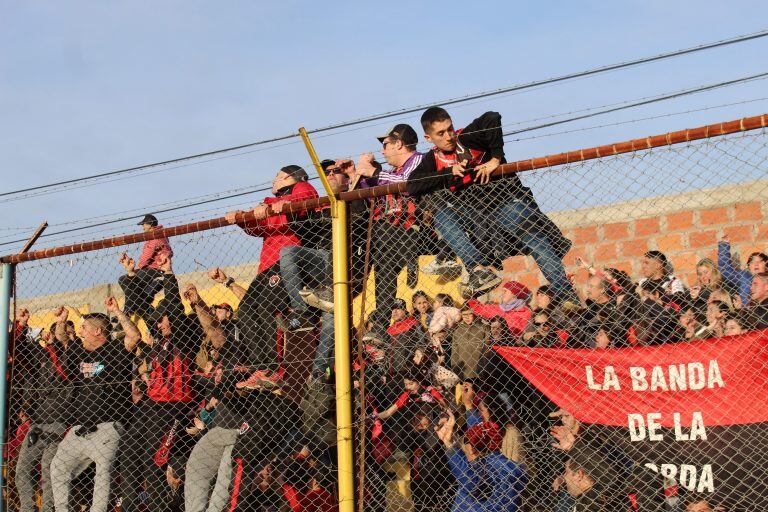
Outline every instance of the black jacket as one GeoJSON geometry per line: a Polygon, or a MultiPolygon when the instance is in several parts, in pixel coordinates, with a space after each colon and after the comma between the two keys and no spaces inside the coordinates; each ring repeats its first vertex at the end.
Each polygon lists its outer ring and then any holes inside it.
{"type": "Polygon", "coordinates": [[[764,329],[768,328],[768,300],[757,303],[747,309],[747,317],[750,323],[749,327],[755,329],[764,329]]]}
{"type": "MultiPolygon", "coordinates": [[[[329,207],[318,210],[314,210],[297,214],[288,214],[288,218],[290,229],[301,241],[301,247],[331,251],[332,243],[332,221],[329,207]]],[[[351,201],[349,206],[350,228],[350,236],[359,238],[367,233],[367,206],[364,200],[351,201]]],[[[353,246],[355,241],[353,238],[353,246]]]]}
{"type": "Polygon", "coordinates": [[[23,392],[24,408],[33,423],[44,423],[61,422],[66,420],[70,394],[72,393],[71,376],[66,375],[68,351],[64,350],[61,342],[56,342],[48,349],[41,347],[37,340],[25,336],[17,343],[17,354],[24,350],[24,357],[30,367],[21,386],[23,392]]]}
{"type": "MultiPolygon", "coordinates": [[[[501,207],[516,201],[528,206],[532,214],[518,225],[520,232],[541,232],[547,237],[561,259],[570,249],[571,243],[551,220],[541,212],[529,188],[523,185],[517,173],[493,178],[491,183],[483,186],[463,183],[461,179],[452,175],[449,169],[438,170],[434,149],[427,153],[420,164],[410,175],[406,187],[408,195],[421,197],[419,207],[434,213],[443,209],[455,207],[471,208],[478,217],[474,219],[477,225],[487,227],[481,232],[473,234],[480,243],[484,240],[505,240],[502,246],[496,248],[501,253],[496,256],[501,258],[527,252],[519,238],[509,240],[507,236],[503,236],[496,222],[501,207]]],[[[505,164],[500,113],[487,112],[464,128],[458,137],[459,144],[465,148],[482,152],[481,164],[495,157],[505,164]]],[[[468,174],[474,178],[473,169],[468,174]]]]}
{"type": "MultiPolygon", "coordinates": [[[[521,198],[530,195],[530,191],[522,185],[518,176],[514,175],[504,178],[503,188],[494,191],[495,199],[491,205],[483,204],[477,201],[483,194],[474,187],[463,185],[460,178],[452,175],[449,169],[438,171],[434,148],[426,154],[419,165],[410,174],[406,186],[408,194],[412,196],[426,196],[421,199],[421,207],[434,212],[453,204],[462,204],[476,209],[485,208],[492,212],[503,197],[521,198]],[[457,188],[454,192],[450,191],[451,187],[457,188]]],[[[466,126],[458,136],[458,143],[466,149],[483,152],[479,162],[484,163],[495,157],[504,163],[503,136],[501,128],[501,114],[494,112],[487,112],[466,126]]],[[[469,174],[474,177],[474,170],[470,169],[469,174]]],[[[501,181],[498,177],[494,181],[501,181]]]]}

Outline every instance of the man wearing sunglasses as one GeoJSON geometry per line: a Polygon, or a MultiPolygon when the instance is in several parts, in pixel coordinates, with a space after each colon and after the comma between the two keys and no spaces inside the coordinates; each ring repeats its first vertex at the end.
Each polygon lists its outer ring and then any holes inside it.
{"type": "MultiPolygon", "coordinates": [[[[301,241],[301,245],[283,247],[280,252],[280,274],[284,288],[290,301],[290,313],[282,321],[281,328],[290,332],[313,330],[318,323],[318,307],[322,313],[319,340],[312,371],[312,378],[322,378],[332,363],[331,359],[333,348],[333,307],[331,286],[332,282],[331,247],[332,240],[330,211],[328,207],[320,210],[303,212],[299,215],[289,214],[288,218],[290,229],[301,241]],[[302,297],[307,295],[305,288],[312,289],[315,300],[309,302],[317,308],[312,310],[302,297]]],[[[349,186],[349,174],[355,169],[351,160],[324,160],[321,165],[330,185],[331,191],[335,194],[346,191],[349,186]]],[[[356,213],[365,212],[365,207],[363,201],[354,201],[351,205],[353,227],[359,224],[365,224],[365,219],[356,213]]],[[[357,251],[353,251],[353,257],[357,251]]]]}
{"type": "MultiPolygon", "coordinates": [[[[278,329],[275,318],[288,309],[288,298],[280,274],[280,252],[282,248],[301,245],[301,240],[292,230],[287,212],[282,209],[290,203],[319,197],[315,189],[308,181],[309,177],[299,165],[286,165],[276,173],[272,186],[272,196],[266,198],[252,210],[248,220],[244,219],[242,211],[229,212],[225,219],[231,224],[236,224],[251,236],[262,238],[263,242],[261,250],[258,271],[241,300],[238,309],[238,326],[249,355],[249,365],[258,369],[247,380],[247,386],[257,386],[263,381],[276,382],[284,369],[278,363],[278,329]],[[272,371],[265,372],[266,367],[272,371]]],[[[229,282],[224,286],[231,287],[235,281],[229,282]]]]}

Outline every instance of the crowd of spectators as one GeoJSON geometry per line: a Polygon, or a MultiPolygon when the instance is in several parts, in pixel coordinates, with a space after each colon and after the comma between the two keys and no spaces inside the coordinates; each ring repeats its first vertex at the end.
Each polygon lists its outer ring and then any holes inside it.
{"type": "MultiPolygon", "coordinates": [[[[368,153],[356,163],[345,159],[321,162],[333,193],[386,184],[406,182],[407,193],[351,202],[350,284],[352,296],[364,295],[369,276],[375,281],[375,308],[355,330],[360,349],[355,352],[355,400],[364,406],[356,415],[355,434],[361,437],[365,511],[387,510],[391,500],[387,490],[398,465],[408,467],[410,503],[416,511],[537,511],[716,510],[708,498],[685,492],[671,500],[662,483],[640,486],[622,461],[627,458],[590,439],[582,424],[526,387],[492,349],[493,345],[610,350],[616,348],[690,342],[768,328],[768,255],[751,253],[743,270],[733,258],[727,238],[718,243],[716,260],[700,260],[695,284],[679,279],[664,253],[649,250],[640,261],[641,276],[584,263],[584,283],[566,274],[562,259],[571,246],[516,175],[494,175],[504,156],[500,114],[488,112],[459,131],[443,108],[429,108],[421,118],[425,139],[435,145],[426,155],[416,151],[418,136],[411,126],[399,123],[379,139],[388,170],[368,153]],[[408,301],[398,297],[398,275],[404,270],[410,287],[419,287],[416,263],[420,255],[436,256],[422,271],[461,281],[462,298],[438,290],[416,291],[408,301]],[[531,255],[548,283],[533,291],[515,280],[503,282],[497,269],[504,258],[518,254],[531,255]]],[[[82,315],[78,333],[65,305],[54,311],[55,323],[44,330],[29,327],[29,311],[19,310],[13,330],[13,391],[18,398],[16,438],[8,444],[20,511],[67,511],[86,506],[97,512],[119,506],[122,511],[336,511],[334,375],[330,208],[295,210],[288,204],[318,197],[303,168],[291,164],[278,170],[269,198],[249,212],[230,212],[225,219],[263,241],[258,272],[245,287],[220,268],[209,269],[208,278],[235,294],[239,305],[205,303],[195,286],[177,282],[170,240],[160,237],[146,243],[138,263],[125,253],[118,260],[125,273],[117,280],[126,298],[122,307],[114,297],[106,299],[103,312],[82,315]],[[303,395],[298,403],[283,393],[285,344],[300,336],[317,337],[303,395]]],[[[162,229],[153,215],[141,220],[145,232],[162,229]]]]}

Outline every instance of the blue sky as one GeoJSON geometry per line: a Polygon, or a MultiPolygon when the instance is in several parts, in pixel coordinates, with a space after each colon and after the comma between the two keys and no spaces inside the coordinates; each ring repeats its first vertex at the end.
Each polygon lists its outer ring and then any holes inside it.
{"type": "MultiPolygon", "coordinates": [[[[768,11],[765,2],[662,1],[616,2],[261,2],[143,1],[121,2],[18,2],[2,0],[0,4],[0,166],[4,191],[141,164],[294,132],[300,126],[313,128],[408,106],[421,104],[683,48],[764,29],[768,11]]],[[[295,143],[104,184],[0,204],[0,242],[26,237],[30,231],[15,231],[49,220],[51,232],[79,225],[69,222],[141,208],[156,209],[155,205],[269,181],[281,164],[309,164],[302,145],[295,143]]],[[[766,71],[767,38],[703,53],[453,108],[457,126],[486,110],[498,110],[511,129],[532,124],[515,122],[670,92],[766,71]]],[[[507,143],[507,157],[510,161],[767,112],[768,100],[613,127],[507,143]]],[[[538,132],[545,133],[767,97],[764,80],[538,132]]],[[[393,123],[386,121],[314,140],[321,157],[353,155],[378,148],[374,137],[393,123]]],[[[166,226],[214,216],[245,202],[258,203],[259,194],[167,214],[163,220],[166,226]]],[[[41,240],[38,247],[128,232],[137,229],[128,222],[108,228],[41,240]]],[[[417,126],[418,113],[404,119],[417,126]]],[[[0,253],[11,252],[16,246],[0,246],[0,253]]]]}

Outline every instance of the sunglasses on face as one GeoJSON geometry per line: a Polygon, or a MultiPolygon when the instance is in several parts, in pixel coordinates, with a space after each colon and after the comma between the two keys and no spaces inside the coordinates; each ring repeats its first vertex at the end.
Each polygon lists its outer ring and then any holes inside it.
{"type": "Polygon", "coordinates": [[[345,172],[340,169],[342,168],[337,167],[332,167],[334,168],[329,168],[324,171],[326,176],[337,175],[345,174],[343,173],[345,172]]]}

